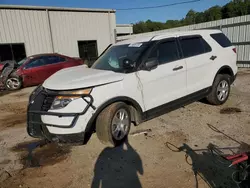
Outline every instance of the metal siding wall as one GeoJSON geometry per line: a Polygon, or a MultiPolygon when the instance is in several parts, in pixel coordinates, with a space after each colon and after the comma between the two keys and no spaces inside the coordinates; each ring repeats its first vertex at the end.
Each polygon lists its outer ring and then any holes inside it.
{"type": "Polygon", "coordinates": [[[48,27],[48,23],[46,17],[46,11],[28,10],[22,10],[4,9],[0,9],[0,44],[5,43],[24,43],[25,45],[26,55],[28,56],[39,53],[44,53],[51,52],[51,47],[49,37],[48,27]]]}
{"type": "Polygon", "coordinates": [[[179,31],[185,31],[195,29],[219,29],[221,28],[223,33],[233,42],[237,49],[238,61],[242,63],[238,65],[241,67],[250,67],[250,15],[245,15],[247,16],[243,16],[226,19],[208,22],[193,25],[176,28],[174,28],[166,30],[157,31],[153,32],[134,35],[119,37],[118,36],[118,40],[125,40],[134,37],[139,36],[156,35],[161,33],[179,31]],[[244,61],[246,62],[244,65],[244,61]]]}
{"type": "MultiPolygon", "coordinates": [[[[116,17],[115,13],[110,13],[110,19],[111,29],[111,33],[112,41],[110,42],[115,43],[116,41],[116,32],[115,34],[116,27],[116,17]]],[[[103,49],[100,53],[99,51],[99,54],[102,53],[103,49]]],[[[104,51],[106,49],[105,47],[104,51]]]]}
{"type": "Polygon", "coordinates": [[[132,34],[133,32],[132,26],[126,26],[128,27],[124,26],[118,26],[116,27],[117,33],[118,34],[132,34]]]}
{"type": "Polygon", "coordinates": [[[114,42],[115,18],[114,13],[110,13],[111,17],[110,18],[111,28],[111,32],[109,26],[109,13],[81,12],[76,12],[54,11],[49,12],[50,17],[52,34],[53,41],[55,52],[61,53],[67,55],[75,57],[79,57],[78,45],[77,41],[92,40],[97,40],[98,50],[99,55],[109,44],[114,42]]]}
{"type": "MultiPolygon", "coordinates": [[[[115,43],[115,30],[116,26],[115,13],[109,13],[93,12],[83,12],[49,11],[53,41],[55,52],[78,57],[79,55],[77,43],[78,40],[97,40],[98,50],[99,55],[110,43],[115,43]]],[[[53,53],[50,35],[49,24],[46,10],[34,10],[12,9],[0,9],[0,44],[9,43],[24,43],[27,57],[28,56],[41,53],[53,53]]]]}

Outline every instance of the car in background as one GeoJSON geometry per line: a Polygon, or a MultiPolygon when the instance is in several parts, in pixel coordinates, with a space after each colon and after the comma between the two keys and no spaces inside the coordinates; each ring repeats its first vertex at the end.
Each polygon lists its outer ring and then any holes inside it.
{"type": "Polygon", "coordinates": [[[0,72],[1,72],[4,66],[4,62],[0,62],[0,72]]]}
{"type": "MultiPolygon", "coordinates": [[[[5,88],[8,90],[17,90],[23,87],[38,85],[42,83],[49,77],[58,71],[64,68],[72,67],[82,65],[84,64],[83,60],[79,58],[74,58],[66,56],[60,54],[56,54],[50,53],[52,54],[41,54],[30,56],[18,62],[14,69],[11,72],[4,81],[5,88]]],[[[3,69],[2,72],[4,72],[3,69]]]]}
{"type": "Polygon", "coordinates": [[[6,63],[10,61],[1,61],[0,64],[0,73],[1,73],[6,63]]]}

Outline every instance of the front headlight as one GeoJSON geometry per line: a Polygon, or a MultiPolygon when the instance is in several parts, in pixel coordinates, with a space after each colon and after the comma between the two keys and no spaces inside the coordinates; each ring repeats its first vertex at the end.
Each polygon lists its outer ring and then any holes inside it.
{"type": "Polygon", "coordinates": [[[50,109],[53,110],[61,109],[65,107],[71,102],[77,99],[81,98],[81,95],[88,94],[90,94],[92,90],[92,88],[88,88],[88,89],[79,90],[71,91],[64,91],[59,93],[54,100],[50,109]]]}

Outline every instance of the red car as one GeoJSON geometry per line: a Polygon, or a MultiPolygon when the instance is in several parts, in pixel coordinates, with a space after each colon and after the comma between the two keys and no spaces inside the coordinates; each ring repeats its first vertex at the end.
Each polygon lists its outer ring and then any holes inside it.
{"type": "Polygon", "coordinates": [[[14,69],[8,76],[5,80],[5,88],[9,90],[15,90],[19,89],[23,87],[38,85],[42,83],[49,77],[56,72],[64,68],[82,65],[85,63],[79,58],[73,58],[58,54],[40,54],[38,55],[34,55],[26,58],[17,63],[17,64],[14,69]]]}

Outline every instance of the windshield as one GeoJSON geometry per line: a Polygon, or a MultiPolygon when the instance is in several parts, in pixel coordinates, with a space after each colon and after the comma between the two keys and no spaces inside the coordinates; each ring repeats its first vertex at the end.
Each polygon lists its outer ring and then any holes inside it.
{"type": "Polygon", "coordinates": [[[132,62],[136,62],[144,50],[149,46],[149,42],[145,42],[143,43],[137,43],[122,45],[113,46],[108,49],[102,56],[100,56],[92,66],[91,68],[105,70],[110,70],[115,72],[124,73],[127,71],[127,70],[123,68],[123,61],[126,59],[128,59],[132,61],[132,62]]]}
{"type": "Polygon", "coordinates": [[[24,64],[27,59],[28,58],[24,58],[24,59],[18,62],[17,63],[19,67],[24,64]]]}

